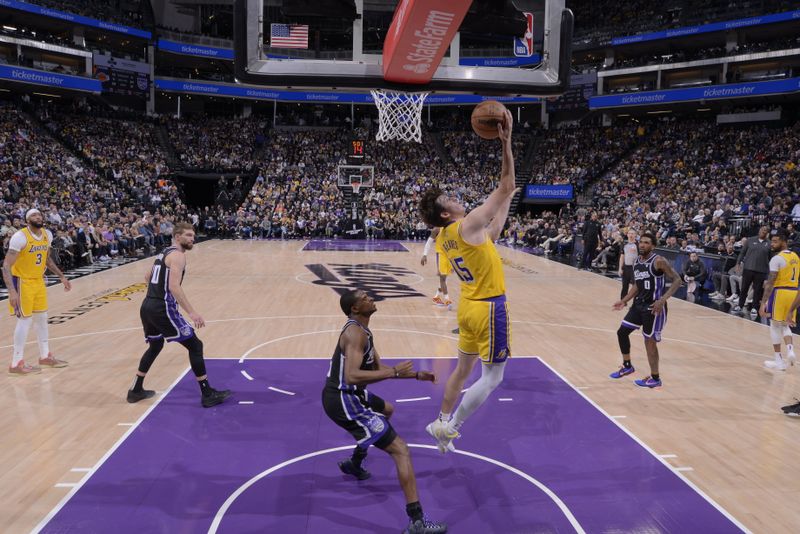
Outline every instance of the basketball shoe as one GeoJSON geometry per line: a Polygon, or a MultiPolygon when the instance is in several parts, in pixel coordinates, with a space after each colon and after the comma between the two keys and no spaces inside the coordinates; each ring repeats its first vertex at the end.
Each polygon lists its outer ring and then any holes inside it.
{"type": "Polygon", "coordinates": [[[451,441],[461,436],[459,432],[448,428],[448,423],[445,423],[438,418],[426,426],[426,430],[437,442],[437,447],[442,454],[444,454],[448,451],[453,452],[455,448],[451,441]]]}
{"type": "Polygon", "coordinates": [[[635,383],[637,386],[651,388],[661,387],[662,383],[660,379],[656,380],[650,376],[639,380],[635,380],[635,383]]]}
{"type": "Polygon", "coordinates": [[[24,360],[22,360],[15,366],[9,366],[8,374],[15,377],[24,376],[41,373],[41,368],[37,366],[29,366],[25,364],[24,360]]]}
{"type": "Polygon", "coordinates": [[[127,403],[135,403],[145,399],[151,398],[155,395],[155,391],[151,390],[147,390],[143,389],[137,391],[132,389],[127,391],[127,403]]]}
{"type": "Polygon", "coordinates": [[[210,392],[206,395],[202,395],[202,406],[206,408],[212,407],[222,403],[231,395],[231,390],[216,390],[210,387],[210,392]]]}
{"type": "Polygon", "coordinates": [[[403,534],[443,534],[447,532],[447,525],[442,522],[437,522],[423,517],[423,519],[419,519],[415,521],[411,521],[408,526],[403,532],[403,534]]]}
{"type": "Polygon", "coordinates": [[[437,295],[432,299],[435,305],[440,306],[444,306],[446,305],[444,300],[438,295],[437,295]]]}
{"type": "Polygon", "coordinates": [[[47,358],[42,359],[41,357],[38,362],[41,367],[62,368],[68,366],[68,362],[56,358],[49,352],[47,358]]]}
{"type": "MultiPolygon", "coordinates": [[[[790,405],[785,406],[781,408],[785,415],[792,417],[800,417],[800,400],[797,403],[790,405]]],[[[794,399],[797,400],[799,399],[794,399]]]]}
{"type": "Polygon", "coordinates": [[[618,379],[635,372],[635,370],[633,366],[628,367],[622,366],[617,370],[609,375],[611,379],[618,379]]]}
{"type": "Polygon", "coordinates": [[[768,360],[764,361],[764,367],[768,369],[781,371],[785,371],[788,367],[786,362],[779,356],[775,356],[774,360],[768,360]]]}
{"type": "Polygon", "coordinates": [[[337,463],[340,469],[344,474],[352,475],[357,478],[359,481],[368,479],[371,477],[371,473],[360,466],[356,466],[352,461],[352,459],[348,459],[337,463]]]}

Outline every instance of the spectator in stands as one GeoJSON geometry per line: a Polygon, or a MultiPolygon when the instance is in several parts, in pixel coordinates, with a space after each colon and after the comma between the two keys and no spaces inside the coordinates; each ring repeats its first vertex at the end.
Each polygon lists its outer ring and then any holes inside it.
{"type": "Polygon", "coordinates": [[[682,272],[682,277],[687,286],[687,294],[692,293],[699,289],[702,290],[703,285],[707,278],[707,270],[703,262],[699,257],[698,253],[691,251],[688,261],[684,264],[682,272]]]}

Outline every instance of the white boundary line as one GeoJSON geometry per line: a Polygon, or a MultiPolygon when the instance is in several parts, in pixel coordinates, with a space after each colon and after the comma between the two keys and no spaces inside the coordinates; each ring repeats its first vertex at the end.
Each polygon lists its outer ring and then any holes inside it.
{"type": "MultiPolygon", "coordinates": [[[[216,534],[225,514],[236,499],[258,481],[287,466],[304,460],[325,454],[346,450],[352,450],[352,445],[343,446],[320,450],[290,459],[274,466],[252,477],[233,492],[217,511],[208,530],[208,534],[216,534]]],[[[487,462],[507,470],[521,477],[535,486],[551,499],[562,512],[578,534],[585,534],[585,531],[564,502],[551,490],[541,482],[524,472],[500,461],[474,453],[460,450],[454,450],[455,453],[487,462]]],[[[408,447],[434,450],[438,451],[437,446],[408,443],[408,447]]]]}
{"type": "Polygon", "coordinates": [[[240,370],[240,372],[247,380],[252,381],[254,380],[252,376],[248,374],[246,370],[240,370]]]}
{"type": "Polygon", "coordinates": [[[427,396],[423,397],[412,398],[400,399],[396,399],[395,402],[397,403],[412,402],[428,400],[432,400],[430,396],[427,396]]]}
{"type": "Polygon", "coordinates": [[[539,361],[543,364],[571,388],[575,391],[615,425],[628,435],[632,439],[673,473],[717,510],[745,533],[752,534],[749,530],[726,510],[688,479],[679,471],[667,462],[636,436],[610,416],[607,412],[577,388],[543,359],[538,357],[539,361]]]}
{"type": "Polygon", "coordinates": [[[165,394],[158,398],[154,402],[127,431],[105,454],[91,469],[88,475],[85,475],[81,481],[75,485],[71,491],[32,529],[31,534],[36,534],[42,530],[47,524],[67,503],[94,474],[116,450],[136,429],[139,425],[146,418],[183,378],[188,372],[190,368],[188,366],[173,383],[165,390],[165,394]]]}
{"type": "Polygon", "coordinates": [[[280,389],[272,386],[268,386],[267,390],[268,389],[275,392],[290,396],[292,396],[296,395],[296,393],[280,389]]]}

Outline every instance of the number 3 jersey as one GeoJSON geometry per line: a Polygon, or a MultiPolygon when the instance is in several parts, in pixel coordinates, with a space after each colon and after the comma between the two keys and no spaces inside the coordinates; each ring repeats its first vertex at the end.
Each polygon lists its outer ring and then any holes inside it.
{"type": "Polygon", "coordinates": [[[505,294],[505,285],[502,261],[491,239],[486,235],[483,243],[479,245],[468,244],[460,235],[463,219],[449,224],[442,228],[436,240],[437,246],[443,251],[461,282],[461,299],[481,300],[499,296],[505,294]]]}
{"type": "Polygon", "coordinates": [[[42,279],[45,273],[49,249],[53,239],[52,233],[48,230],[42,229],[40,236],[36,236],[26,227],[14,233],[9,243],[9,249],[20,253],[12,267],[12,275],[19,278],[26,279],[42,279]]]}

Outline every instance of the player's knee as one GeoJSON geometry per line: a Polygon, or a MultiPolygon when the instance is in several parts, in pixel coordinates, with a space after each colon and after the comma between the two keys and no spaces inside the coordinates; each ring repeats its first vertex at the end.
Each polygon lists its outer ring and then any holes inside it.
{"type": "Polygon", "coordinates": [[[149,345],[150,351],[160,351],[164,346],[165,342],[163,338],[157,338],[149,340],[149,345]]]}
{"type": "Polygon", "coordinates": [[[393,413],[394,413],[394,409],[393,405],[388,402],[386,402],[383,409],[382,413],[387,419],[392,417],[393,413]]]}

